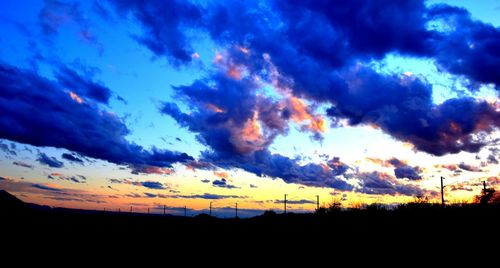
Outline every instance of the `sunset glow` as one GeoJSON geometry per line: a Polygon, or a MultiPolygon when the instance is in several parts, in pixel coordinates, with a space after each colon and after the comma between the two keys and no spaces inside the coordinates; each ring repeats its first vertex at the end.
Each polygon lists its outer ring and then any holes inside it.
{"type": "Polygon", "coordinates": [[[443,191],[447,202],[473,202],[485,185],[498,190],[500,186],[500,53],[500,18],[496,1],[415,0],[363,4],[359,1],[173,1],[71,1],[37,0],[29,4],[8,0],[0,14],[0,107],[0,188],[28,202],[51,206],[100,210],[183,214],[187,209],[190,215],[205,213],[211,201],[216,215],[228,218],[237,202],[243,218],[257,215],[266,210],[282,211],[284,194],[288,197],[288,210],[294,212],[310,212],[317,208],[317,195],[322,207],[336,202],[347,208],[375,203],[389,207],[417,200],[441,201],[441,176],[446,186],[443,191]]]}

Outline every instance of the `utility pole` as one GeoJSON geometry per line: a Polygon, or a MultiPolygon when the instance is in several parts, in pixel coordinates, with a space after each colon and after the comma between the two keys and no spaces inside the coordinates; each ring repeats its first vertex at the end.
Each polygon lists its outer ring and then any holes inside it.
{"type": "Polygon", "coordinates": [[[187,217],[187,206],[185,206],[184,209],[184,217],[187,217]]]}
{"type": "Polygon", "coordinates": [[[444,192],[444,188],[443,181],[445,178],[441,176],[441,192],[442,206],[445,206],[444,192]]]}
{"type": "Polygon", "coordinates": [[[483,190],[485,194],[487,189],[486,186],[486,181],[483,181],[483,190]]]}
{"type": "Polygon", "coordinates": [[[212,216],[212,202],[210,202],[209,211],[209,215],[212,216]]]}
{"type": "Polygon", "coordinates": [[[148,208],[147,212],[148,211],[147,213],[149,216],[150,212],[150,208],[148,208]]]}
{"type": "Polygon", "coordinates": [[[317,199],[317,210],[319,210],[320,206],[320,200],[319,195],[316,195],[317,199]]]}
{"type": "Polygon", "coordinates": [[[163,215],[166,215],[166,205],[164,205],[163,208],[163,215]]]}
{"type": "Polygon", "coordinates": [[[284,194],[284,214],[288,213],[287,212],[287,194],[284,194]]]}
{"type": "Polygon", "coordinates": [[[132,206],[130,206],[130,213],[132,213],[132,206]]]}
{"type": "Polygon", "coordinates": [[[235,206],[236,204],[235,209],[235,217],[238,218],[238,204],[236,201],[235,206]]]}

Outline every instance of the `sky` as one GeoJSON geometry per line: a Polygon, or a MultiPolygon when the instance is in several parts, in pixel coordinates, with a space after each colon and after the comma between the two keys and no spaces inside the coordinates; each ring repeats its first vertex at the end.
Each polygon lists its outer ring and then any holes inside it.
{"type": "Polygon", "coordinates": [[[444,177],[446,202],[470,202],[481,191],[484,180],[492,189],[500,186],[500,101],[500,0],[409,1],[299,1],[295,0],[267,1],[96,0],[92,1],[22,0],[3,2],[0,11],[0,186],[27,202],[52,206],[98,210],[147,212],[183,215],[185,206],[189,215],[207,212],[210,202],[215,216],[232,217],[237,202],[240,216],[249,217],[270,210],[282,212],[286,193],[288,212],[314,211],[318,195],[322,206],[337,202],[348,208],[373,203],[392,205],[422,199],[440,202],[440,178],[444,177]]]}

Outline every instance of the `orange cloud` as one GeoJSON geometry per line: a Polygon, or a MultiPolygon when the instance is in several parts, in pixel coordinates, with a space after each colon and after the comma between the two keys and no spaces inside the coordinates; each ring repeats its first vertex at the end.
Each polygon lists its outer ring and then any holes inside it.
{"type": "Polygon", "coordinates": [[[70,90],[69,94],[72,99],[78,103],[81,104],[83,103],[83,99],[78,95],[75,93],[71,91],[70,90]]]}
{"type": "Polygon", "coordinates": [[[238,51],[239,49],[242,53],[247,54],[248,54],[250,50],[249,49],[249,48],[242,46],[238,46],[238,51]]]}
{"type": "Polygon", "coordinates": [[[304,127],[313,131],[322,133],[326,131],[326,125],[325,121],[323,117],[319,115],[313,115],[310,111],[309,107],[300,99],[294,96],[290,96],[287,100],[289,107],[291,111],[291,119],[295,122],[299,124],[309,120],[309,124],[304,127]]]}
{"type": "Polygon", "coordinates": [[[142,166],[135,169],[138,173],[153,174],[164,174],[169,175],[175,173],[175,172],[173,169],[169,168],[165,168],[153,166],[142,166]]]}
{"type": "Polygon", "coordinates": [[[215,57],[214,58],[214,63],[218,63],[222,62],[224,58],[222,54],[220,53],[216,53],[215,57]]]}
{"type": "Polygon", "coordinates": [[[451,171],[454,171],[458,169],[458,166],[454,164],[442,164],[440,165],[438,164],[433,167],[440,168],[444,168],[451,171]]]}
{"type": "Polygon", "coordinates": [[[325,173],[329,172],[330,171],[330,167],[326,164],[325,163],[321,163],[320,165],[324,172],[325,173]]]}
{"type": "Polygon", "coordinates": [[[309,129],[314,131],[324,133],[326,130],[326,123],[323,117],[319,115],[316,115],[311,121],[311,122],[308,126],[309,129]]]}
{"type": "Polygon", "coordinates": [[[385,161],[379,158],[377,158],[367,157],[366,160],[374,164],[383,165],[384,162],[385,161]]]}
{"type": "Polygon", "coordinates": [[[209,103],[208,104],[207,102],[206,107],[216,113],[223,113],[224,111],[224,110],[217,106],[213,104],[209,103]]]}
{"type": "Polygon", "coordinates": [[[231,142],[235,145],[239,152],[244,153],[252,152],[261,149],[265,147],[267,141],[266,137],[264,137],[259,119],[259,111],[254,111],[253,117],[248,119],[244,125],[242,129],[235,129],[231,138],[231,142]]]}
{"type": "Polygon", "coordinates": [[[214,171],[213,174],[218,177],[221,178],[228,179],[229,175],[227,172],[221,171],[220,172],[214,171]]]}
{"type": "Polygon", "coordinates": [[[230,66],[227,72],[227,75],[236,80],[240,80],[242,75],[242,72],[235,66],[230,66]]]}
{"type": "Polygon", "coordinates": [[[261,139],[262,138],[261,131],[260,122],[259,124],[258,117],[259,113],[255,110],[253,117],[246,122],[244,127],[241,132],[241,135],[244,140],[249,141],[257,141],[261,139]]]}

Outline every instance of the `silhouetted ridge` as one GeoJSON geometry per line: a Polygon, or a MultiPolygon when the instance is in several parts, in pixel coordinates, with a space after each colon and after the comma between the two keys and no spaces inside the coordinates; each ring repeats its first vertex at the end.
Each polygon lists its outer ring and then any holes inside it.
{"type": "Polygon", "coordinates": [[[25,207],[26,203],[4,190],[0,190],[0,209],[11,209],[25,207]]]}

